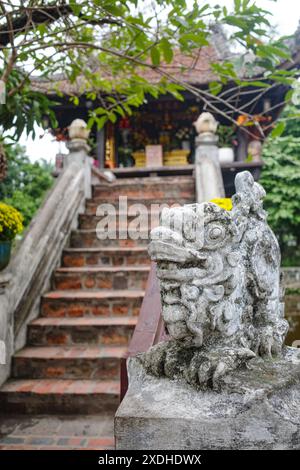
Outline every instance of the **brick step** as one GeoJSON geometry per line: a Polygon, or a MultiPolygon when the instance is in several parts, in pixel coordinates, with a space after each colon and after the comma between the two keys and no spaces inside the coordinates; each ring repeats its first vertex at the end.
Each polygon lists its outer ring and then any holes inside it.
{"type": "MultiPolygon", "coordinates": [[[[160,214],[163,208],[162,206],[160,210],[150,210],[141,218],[140,214],[133,211],[125,212],[121,212],[121,213],[117,211],[115,215],[113,214],[114,219],[111,219],[116,221],[116,227],[129,227],[132,222],[140,220],[145,223],[152,229],[159,225],[160,218],[160,214]]],[[[94,214],[84,213],[86,214],[80,214],[78,220],[78,225],[79,229],[95,229],[102,220],[107,224],[107,218],[102,216],[98,216],[94,214]]]]}
{"type": "Polygon", "coordinates": [[[15,380],[11,379],[4,384],[0,390],[0,403],[1,413],[42,414],[91,414],[111,410],[116,410],[119,404],[119,385],[118,381],[104,380],[86,380],[42,379],[23,379],[15,380]]]}
{"type": "Polygon", "coordinates": [[[108,346],[106,345],[127,346],[137,322],[137,317],[103,318],[87,318],[83,317],[75,318],[39,318],[33,321],[28,327],[28,346],[44,346],[63,345],[67,346],[76,345],[99,345],[108,346]]]}
{"type": "Polygon", "coordinates": [[[129,267],[118,267],[111,266],[107,267],[86,267],[60,268],[55,271],[53,278],[53,288],[58,290],[73,289],[86,289],[90,290],[109,289],[127,289],[132,290],[141,289],[145,289],[148,276],[150,270],[149,266],[129,267]]]}
{"type": "Polygon", "coordinates": [[[99,291],[95,292],[91,291],[65,291],[54,291],[44,295],[41,304],[41,316],[46,317],[78,317],[87,316],[91,317],[98,316],[138,316],[144,294],[144,290],[117,290],[99,291]]]}
{"type": "Polygon", "coordinates": [[[37,379],[41,378],[46,379],[58,378],[69,379],[118,380],[119,374],[120,359],[125,353],[128,348],[119,346],[76,346],[68,347],[55,346],[51,347],[26,347],[14,355],[12,363],[12,374],[14,378],[28,378],[37,379]]]}
{"type": "Polygon", "coordinates": [[[150,258],[148,254],[147,247],[118,248],[112,247],[104,247],[100,248],[65,248],[62,255],[62,266],[67,267],[98,266],[129,266],[150,265],[150,258]]]}
{"type": "Polygon", "coordinates": [[[126,177],[118,178],[112,182],[105,182],[104,180],[99,183],[98,182],[93,185],[95,187],[123,187],[125,186],[129,188],[139,186],[154,186],[160,187],[163,185],[169,186],[173,186],[179,183],[183,184],[186,183],[194,183],[195,179],[192,175],[181,175],[177,176],[171,175],[173,176],[162,176],[130,177],[126,177]]]}
{"type": "Polygon", "coordinates": [[[150,229],[130,232],[124,229],[120,229],[115,232],[113,231],[98,230],[100,231],[92,230],[73,230],[71,233],[70,242],[70,246],[74,248],[103,247],[109,246],[116,247],[124,247],[147,246],[149,243],[149,239],[150,229]],[[102,233],[109,237],[101,240],[102,233]]]}
{"type": "Polygon", "coordinates": [[[159,182],[159,179],[154,182],[154,181],[130,183],[113,184],[109,186],[105,185],[96,185],[92,187],[92,197],[106,202],[112,198],[114,199],[119,196],[127,196],[128,198],[137,199],[139,198],[143,200],[148,199],[154,199],[174,198],[179,199],[184,198],[188,198],[195,193],[195,183],[194,179],[189,179],[184,181],[174,178],[173,181],[165,181],[163,180],[159,182]]]}
{"type": "MultiPolygon", "coordinates": [[[[189,197],[179,198],[168,198],[170,197],[155,199],[157,198],[145,199],[142,197],[137,199],[127,198],[127,210],[134,210],[129,208],[136,204],[142,204],[150,209],[150,205],[153,211],[159,210],[159,205],[166,205],[171,206],[175,204],[179,205],[190,204],[195,203],[195,194],[191,193],[189,197]]],[[[85,213],[90,214],[96,214],[97,209],[100,205],[108,202],[114,206],[116,210],[121,212],[125,209],[123,207],[119,207],[119,203],[118,194],[108,201],[101,198],[86,199],[86,208],[85,213]]]]}

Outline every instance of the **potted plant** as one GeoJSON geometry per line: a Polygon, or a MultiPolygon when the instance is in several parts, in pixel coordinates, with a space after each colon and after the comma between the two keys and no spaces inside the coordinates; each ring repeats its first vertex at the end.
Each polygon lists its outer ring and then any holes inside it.
{"type": "Polygon", "coordinates": [[[177,130],[176,134],[175,132],[175,137],[179,143],[182,149],[187,150],[191,150],[191,138],[193,135],[193,129],[187,128],[189,127],[185,127],[177,130]]]}
{"type": "Polygon", "coordinates": [[[23,229],[23,218],[21,214],[14,208],[6,204],[0,202],[0,271],[7,267],[9,263],[10,259],[12,242],[17,234],[21,233],[23,229]]]}
{"type": "Polygon", "coordinates": [[[233,146],[235,143],[235,130],[230,126],[221,125],[218,127],[219,145],[219,159],[221,163],[230,163],[234,161],[234,153],[233,146]]]}

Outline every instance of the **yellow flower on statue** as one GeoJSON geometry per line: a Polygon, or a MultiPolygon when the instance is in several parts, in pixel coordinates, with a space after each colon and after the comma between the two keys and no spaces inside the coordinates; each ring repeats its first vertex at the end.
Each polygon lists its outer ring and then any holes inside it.
{"type": "Polygon", "coordinates": [[[228,211],[231,211],[233,206],[232,207],[232,202],[231,198],[216,198],[209,201],[228,211]]]}

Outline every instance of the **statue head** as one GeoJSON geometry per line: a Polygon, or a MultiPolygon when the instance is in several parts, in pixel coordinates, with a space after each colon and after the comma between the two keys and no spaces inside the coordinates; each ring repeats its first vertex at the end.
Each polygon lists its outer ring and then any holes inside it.
{"type": "Polygon", "coordinates": [[[225,210],[213,203],[203,203],[163,210],[161,217],[161,224],[151,232],[151,241],[149,250],[152,260],[157,261],[158,266],[157,273],[161,284],[163,317],[170,335],[176,339],[182,339],[198,344],[203,342],[210,333],[212,319],[208,308],[211,303],[217,303],[231,292],[234,273],[237,263],[234,258],[238,255],[233,253],[231,248],[237,236],[237,229],[229,211],[225,210]]]}

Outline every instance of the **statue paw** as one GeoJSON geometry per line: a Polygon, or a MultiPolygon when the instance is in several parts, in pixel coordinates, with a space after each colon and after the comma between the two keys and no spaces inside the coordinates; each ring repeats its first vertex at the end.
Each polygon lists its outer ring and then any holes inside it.
{"type": "Polygon", "coordinates": [[[185,345],[175,340],[171,340],[159,343],[151,348],[145,353],[140,356],[140,358],[145,368],[146,372],[155,376],[160,377],[165,376],[171,378],[182,375],[182,371],[187,368],[194,354],[194,349],[186,348],[185,345]]]}
{"type": "Polygon", "coordinates": [[[224,348],[206,352],[199,352],[195,354],[186,373],[186,379],[191,385],[200,386],[201,389],[206,389],[211,388],[215,390],[219,390],[219,384],[221,377],[241,366],[256,355],[252,351],[246,348],[224,348]]]}
{"type": "Polygon", "coordinates": [[[253,348],[258,355],[264,358],[270,358],[275,357],[281,354],[282,348],[283,340],[288,330],[288,324],[286,320],[282,319],[275,325],[270,325],[263,327],[257,328],[255,336],[255,344],[254,348],[253,348]]]}
{"type": "Polygon", "coordinates": [[[164,372],[165,360],[168,349],[168,342],[162,342],[152,347],[145,353],[140,356],[141,361],[147,373],[151,374],[158,377],[165,375],[164,372]]]}

